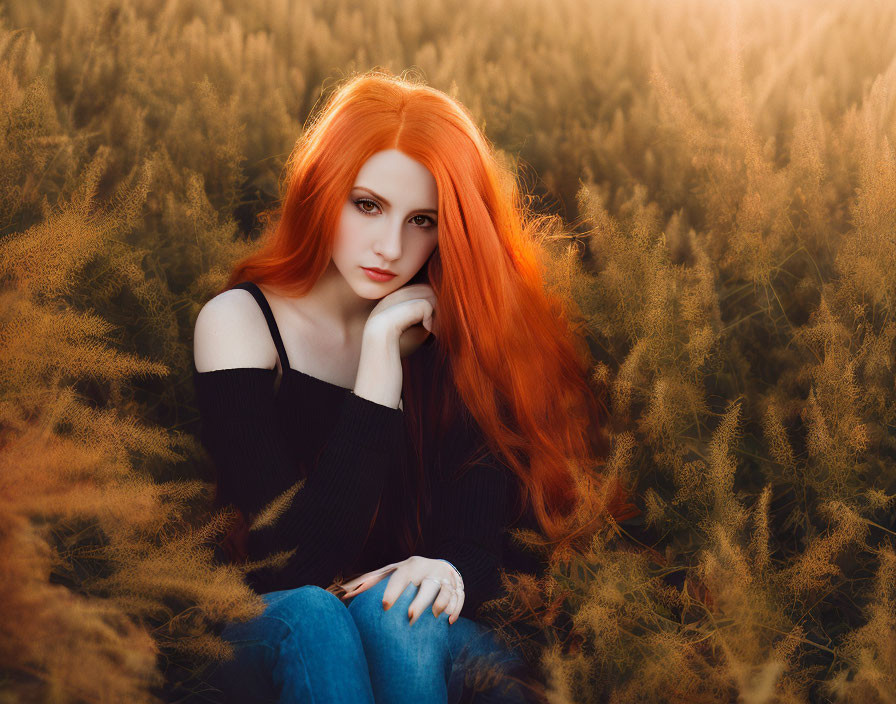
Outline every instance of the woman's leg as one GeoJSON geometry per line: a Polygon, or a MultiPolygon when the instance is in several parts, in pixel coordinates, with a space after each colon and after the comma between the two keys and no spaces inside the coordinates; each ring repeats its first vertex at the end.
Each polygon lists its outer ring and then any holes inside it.
{"type": "Polygon", "coordinates": [[[534,676],[520,653],[507,647],[499,641],[494,631],[485,625],[461,616],[448,630],[453,636],[449,645],[452,653],[453,667],[448,690],[454,694],[448,700],[453,703],[459,702],[463,692],[475,693],[473,700],[476,704],[533,704],[546,702],[543,685],[535,682],[534,676]],[[464,628],[457,629],[462,623],[464,628]]]}
{"type": "Polygon", "coordinates": [[[283,704],[298,702],[351,702],[374,703],[364,651],[357,629],[343,602],[335,595],[317,586],[309,585],[298,588],[267,593],[262,597],[268,606],[263,614],[247,622],[234,622],[227,625],[221,636],[234,645],[235,659],[217,664],[207,681],[213,689],[209,697],[212,701],[249,703],[272,702],[283,704]]]}
{"type": "Polygon", "coordinates": [[[413,701],[457,704],[465,688],[477,691],[476,702],[525,702],[536,701],[519,678],[525,667],[520,655],[504,648],[486,626],[464,617],[449,626],[447,614],[433,615],[430,605],[411,627],[407,613],[418,587],[411,583],[388,611],[383,610],[382,602],[388,577],[349,600],[348,610],[358,629],[367,659],[373,691],[378,704],[413,701]]]}

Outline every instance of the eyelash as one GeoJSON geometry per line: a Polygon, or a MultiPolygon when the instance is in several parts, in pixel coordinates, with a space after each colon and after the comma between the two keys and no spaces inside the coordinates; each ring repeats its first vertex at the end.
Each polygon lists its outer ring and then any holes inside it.
{"type": "MultiPolygon", "coordinates": [[[[359,211],[366,215],[373,215],[374,213],[365,210],[358,204],[363,203],[370,203],[378,207],[380,207],[376,201],[365,198],[360,198],[353,201],[359,211]]],[[[422,217],[428,219],[431,225],[426,226],[417,226],[423,229],[429,229],[436,226],[436,222],[430,217],[426,215],[416,215],[412,217],[422,217]]]]}

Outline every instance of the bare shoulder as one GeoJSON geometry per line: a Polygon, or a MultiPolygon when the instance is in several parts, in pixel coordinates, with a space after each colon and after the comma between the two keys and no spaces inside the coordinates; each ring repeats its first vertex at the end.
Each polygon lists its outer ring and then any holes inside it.
{"type": "Polygon", "coordinates": [[[207,302],[200,311],[195,322],[193,351],[196,370],[202,372],[231,368],[254,367],[273,369],[276,363],[277,355],[264,315],[251,293],[243,289],[230,289],[219,294],[207,302]]]}

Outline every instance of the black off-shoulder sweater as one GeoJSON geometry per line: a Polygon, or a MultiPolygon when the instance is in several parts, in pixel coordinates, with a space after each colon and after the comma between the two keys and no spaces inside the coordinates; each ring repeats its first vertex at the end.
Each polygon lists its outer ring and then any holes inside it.
{"type": "MultiPolygon", "coordinates": [[[[409,558],[397,535],[400,517],[411,522],[418,502],[410,480],[418,471],[413,465],[409,427],[403,412],[354,395],[351,390],[291,368],[271,310],[259,288],[248,281],[238,285],[254,295],[264,313],[285,372],[275,392],[276,369],[238,368],[199,372],[193,367],[194,385],[200,417],[200,439],[217,471],[219,503],[234,505],[251,522],[258,511],[303,479],[304,483],[272,526],[249,532],[248,556],[253,561],[280,551],[296,549],[285,568],[257,570],[248,574],[249,583],[258,594],[310,584],[327,587],[338,573],[346,577],[409,558]]],[[[511,542],[508,528],[536,528],[531,509],[516,521],[513,512],[520,485],[512,471],[487,450],[477,425],[466,414],[440,434],[444,439],[433,452],[425,453],[421,517],[423,540],[412,554],[449,560],[464,579],[465,599],[461,614],[474,620],[480,604],[503,594],[498,569],[539,573],[543,565],[529,552],[511,542]],[[458,476],[455,470],[473,457],[479,458],[458,476]]],[[[417,369],[416,379],[430,379],[436,356],[433,336],[405,360],[405,369],[417,369]]],[[[424,400],[445,390],[423,383],[417,390],[424,400]]],[[[424,427],[435,419],[421,418],[424,427]]]]}

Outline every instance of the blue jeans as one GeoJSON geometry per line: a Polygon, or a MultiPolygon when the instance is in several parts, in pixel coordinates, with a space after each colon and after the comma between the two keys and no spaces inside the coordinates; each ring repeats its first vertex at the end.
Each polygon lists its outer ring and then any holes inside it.
{"type": "Polygon", "coordinates": [[[294,702],[380,704],[404,702],[457,703],[464,692],[475,692],[474,702],[539,702],[524,681],[529,676],[520,654],[502,646],[490,628],[462,616],[449,626],[447,613],[434,617],[430,604],[411,627],[407,613],[418,587],[410,583],[388,611],[381,606],[388,576],[347,602],[319,587],[312,585],[264,594],[266,612],[247,622],[231,622],[221,635],[235,647],[235,659],[218,663],[206,679],[212,690],[205,692],[211,701],[244,703],[271,702],[285,704],[294,702]]]}

